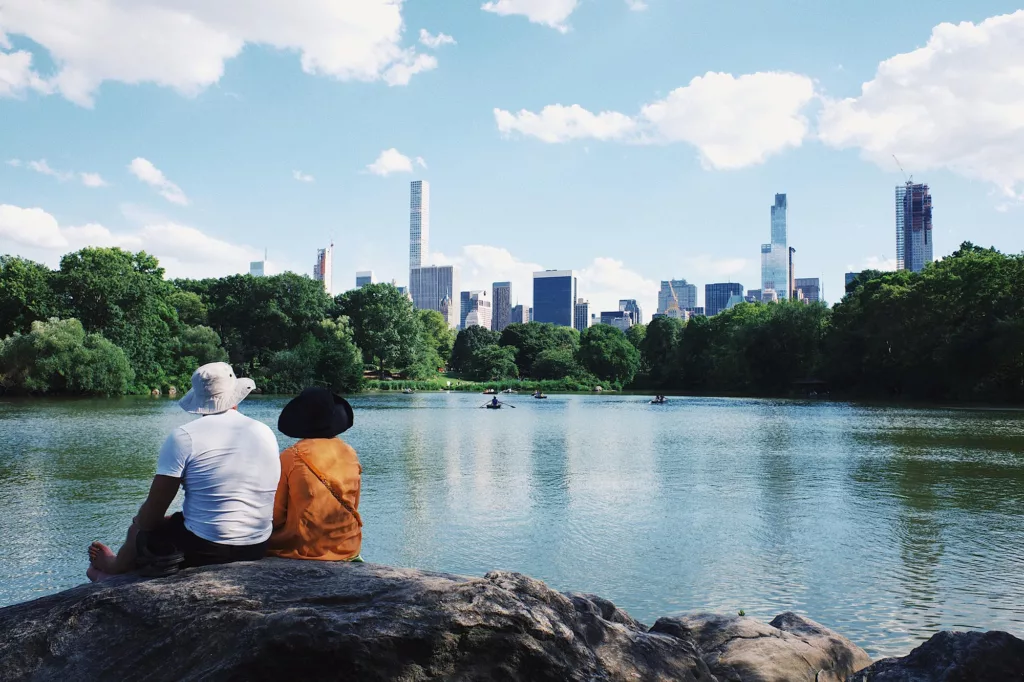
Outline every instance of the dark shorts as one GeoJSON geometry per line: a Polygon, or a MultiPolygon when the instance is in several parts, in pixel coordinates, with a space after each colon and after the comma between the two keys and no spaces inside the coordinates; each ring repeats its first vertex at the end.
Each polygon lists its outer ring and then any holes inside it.
{"type": "Polygon", "coordinates": [[[180,568],[186,568],[243,561],[253,561],[262,559],[265,554],[269,541],[253,545],[240,546],[215,543],[199,537],[185,527],[183,513],[177,512],[166,519],[160,527],[148,534],[155,540],[172,544],[176,549],[184,554],[184,562],[180,568]]]}

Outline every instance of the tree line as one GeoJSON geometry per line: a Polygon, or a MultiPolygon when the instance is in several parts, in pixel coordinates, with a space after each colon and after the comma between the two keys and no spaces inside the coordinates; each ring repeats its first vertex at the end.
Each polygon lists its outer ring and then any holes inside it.
{"type": "Polygon", "coordinates": [[[268,393],[293,393],[308,385],[323,385],[345,392],[359,391],[366,375],[421,380],[450,376],[480,381],[560,381],[568,389],[588,390],[595,386],[706,394],[787,395],[810,388],[855,397],[1024,403],[1024,258],[964,243],[953,255],[920,272],[864,272],[848,286],[845,297],[831,309],[820,303],[741,304],[714,317],[681,321],[662,317],[624,332],[602,324],[583,331],[543,324],[512,324],[500,333],[474,326],[454,334],[437,311],[418,311],[393,285],[374,284],[330,298],[317,281],[291,273],[269,277],[238,275],[216,279],[168,281],[154,256],[112,248],[89,248],[64,256],[57,270],[14,256],[0,256],[0,390],[25,393],[120,394],[188,387],[192,370],[209,361],[227,361],[268,393]]]}

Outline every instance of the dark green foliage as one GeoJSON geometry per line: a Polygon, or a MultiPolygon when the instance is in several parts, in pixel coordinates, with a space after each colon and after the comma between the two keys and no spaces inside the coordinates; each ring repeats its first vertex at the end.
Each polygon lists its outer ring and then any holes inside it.
{"type": "Polygon", "coordinates": [[[515,361],[515,349],[491,344],[479,348],[474,352],[466,370],[466,374],[469,378],[480,381],[491,381],[518,377],[518,371],[515,361]]]}
{"type": "MultiPolygon", "coordinates": [[[[500,338],[499,334],[483,327],[474,325],[460,331],[456,337],[451,356],[450,365],[453,371],[460,373],[470,373],[473,369],[476,357],[486,346],[497,346],[500,338]]],[[[514,360],[515,355],[514,350],[511,356],[514,360]]]]}
{"type": "Polygon", "coordinates": [[[585,369],[601,380],[623,385],[632,381],[640,366],[640,353],[628,340],[622,331],[609,325],[596,325],[585,330],[581,337],[579,350],[577,356],[580,363],[585,369]]]}
{"type": "MultiPolygon", "coordinates": [[[[229,354],[231,363],[244,374],[255,375],[276,353],[294,348],[315,332],[335,306],[321,284],[309,278],[291,273],[281,275],[266,277],[239,275],[213,280],[183,280],[176,283],[181,290],[197,294],[207,310],[208,325],[219,334],[229,354]]],[[[189,303],[191,314],[199,314],[189,303]]]]}
{"type": "Polygon", "coordinates": [[[439,312],[431,310],[417,310],[421,328],[420,345],[417,364],[417,371],[413,372],[417,378],[429,378],[445,368],[450,360],[455,339],[455,335],[445,319],[439,312]]]}
{"type": "Polygon", "coordinates": [[[660,317],[653,320],[647,325],[644,337],[640,344],[643,366],[647,368],[650,380],[655,387],[679,386],[682,379],[682,371],[679,362],[679,352],[678,348],[684,324],[679,320],[667,317],[660,317]]]}
{"type": "Polygon", "coordinates": [[[172,355],[175,366],[169,368],[168,375],[169,384],[178,387],[189,387],[192,373],[200,366],[214,362],[225,362],[229,361],[228,354],[222,346],[220,337],[213,329],[203,326],[183,327],[173,347],[172,355]]]}
{"type": "Polygon", "coordinates": [[[648,330],[648,325],[640,324],[634,324],[626,332],[626,338],[634,347],[640,350],[648,330]]]}
{"type": "Polygon", "coordinates": [[[577,377],[582,373],[582,369],[571,351],[563,348],[542,351],[535,360],[532,368],[533,378],[544,380],[555,380],[570,377],[577,377]]]}
{"type": "Polygon", "coordinates": [[[561,349],[566,350],[575,355],[580,345],[580,334],[573,328],[556,326],[552,324],[531,322],[527,324],[510,324],[501,334],[500,345],[517,349],[516,362],[521,376],[533,378],[533,365],[538,356],[544,351],[561,349]]]}
{"type": "Polygon", "coordinates": [[[28,333],[31,328],[32,322],[49,318],[58,314],[56,301],[52,288],[52,272],[45,266],[16,256],[2,255],[0,259],[0,340],[16,332],[28,333]]]}
{"type": "Polygon", "coordinates": [[[16,334],[0,342],[0,387],[8,391],[20,393],[63,393],[85,395],[120,395],[126,393],[134,376],[126,354],[119,348],[98,334],[87,334],[79,321],[73,319],[61,320],[55,319],[33,322],[29,334],[16,334]]]}
{"type": "Polygon", "coordinates": [[[168,300],[174,288],[163,277],[164,273],[156,258],[143,252],[134,254],[115,248],[88,248],[63,256],[59,270],[53,277],[54,289],[62,316],[78,319],[86,331],[99,334],[125,351],[134,370],[138,390],[166,385],[168,377],[165,368],[171,364],[173,340],[177,334],[179,324],[176,312],[168,300]]]}
{"type": "Polygon", "coordinates": [[[316,333],[310,335],[295,347],[275,353],[268,364],[255,379],[262,389],[270,393],[295,394],[310,386],[325,387],[339,393],[351,393],[361,390],[363,363],[361,352],[355,344],[348,319],[343,317],[335,320],[324,320],[316,333]]]}
{"type": "Polygon", "coordinates": [[[342,294],[336,300],[340,314],[347,316],[350,320],[356,344],[361,348],[367,359],[377,367],[382,379],[387,366],[403,370],[415,364],[420,341],[421,324],[411,302],[391,284],[372,284],[342,294]]]}

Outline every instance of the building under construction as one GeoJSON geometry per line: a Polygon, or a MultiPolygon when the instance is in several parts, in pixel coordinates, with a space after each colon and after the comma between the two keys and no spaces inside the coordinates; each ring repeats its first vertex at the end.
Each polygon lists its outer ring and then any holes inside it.
{"type": "Polygon", "coordinates": [[[933,260],[932,201],[928,185],[915,184],[909,180],[904,185],[896,187],[896,217],[897,269],[919,272],[933,260]]]}

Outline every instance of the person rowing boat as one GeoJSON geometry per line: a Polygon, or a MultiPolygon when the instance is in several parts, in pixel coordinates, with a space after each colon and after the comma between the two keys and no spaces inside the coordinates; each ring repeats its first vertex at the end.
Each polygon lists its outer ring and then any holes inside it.
{"type": "Polygon", "coordinates": [[[482,406],[483,408],[490,409],[500,409],[504,406],[508,405],[507,406],[515,409],[515,406],[509,404],[503,403],[496,398],[498,397],[494,397],[491,401],[482,406]]]}

